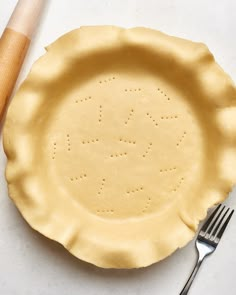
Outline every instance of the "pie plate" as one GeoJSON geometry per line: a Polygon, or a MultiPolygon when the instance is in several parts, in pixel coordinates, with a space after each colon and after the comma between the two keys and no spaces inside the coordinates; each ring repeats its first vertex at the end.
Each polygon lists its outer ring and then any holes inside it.
{"type": "Polygon", "coordinates": [[[97,27],[82,27],[63,36],[47,48],[47,52],[34,64],[30,73],[13,99],[8,111],[4,129],[4,147],[8,159],[6,173],[10,196],[26,220],[33,228],[49,238],[59,242],[74,255],[83,260],[104,268],[137,268],[147,266],[165,258],[179,248],[184,246],[194,237],[200,220],[204,219],[209,208],[225,199],[236,181],[236,90],[232,81],[216,62],[205,45],[170,36],[154,30],[143,28],[126,29],[110,26],[97,27]]]}

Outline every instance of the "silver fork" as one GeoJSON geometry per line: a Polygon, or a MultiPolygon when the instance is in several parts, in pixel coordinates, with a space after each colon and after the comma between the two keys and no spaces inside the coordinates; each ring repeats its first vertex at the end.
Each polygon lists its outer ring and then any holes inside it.
{"type": "Polygon", "coordinates": [[[213,253],[216,249],[225,230],[234,212],[235,211],[225,207],[220,204],[213,212],[208,219],[201,228],[199,233],[197,237],[195,245],[198,251],[198,259],[196,264],[188,280],[180,294],[180,295],[184,295],[188,294],[188,292],[197,273],[205,257],[213,253]]]}

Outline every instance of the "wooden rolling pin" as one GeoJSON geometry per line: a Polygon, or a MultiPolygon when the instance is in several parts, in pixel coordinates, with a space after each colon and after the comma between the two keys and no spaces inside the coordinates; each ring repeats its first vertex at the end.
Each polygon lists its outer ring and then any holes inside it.
{"type": "Polygon", "coordinates": [[[37,25],[41,10],[45,0],[19,0],[17,4],[5,30],[0,40],[0,122],[1,122],[7,101],[11,94],[18,76],[32,37],[32,35],[37,25]]]}

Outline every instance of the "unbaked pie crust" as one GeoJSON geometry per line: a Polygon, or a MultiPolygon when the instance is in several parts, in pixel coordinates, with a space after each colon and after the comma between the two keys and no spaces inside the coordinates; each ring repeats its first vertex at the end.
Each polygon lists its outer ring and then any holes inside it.
{"type": "Polygon", "coordinates": [[[205,45],[169,36],[154,30],[143,28],[124,29],[110,26],[98,27],[82,27],[63,36],[47,48],[47,53],[35,63],[30,73],[11,103],[4,128],[4,147],[8,158],[6,175],[9,186],[9,194],[24,217],[33,228],[51,239],[58,241],[76,257],[104,268],[135,268],[147,266],[166,257],[191,240],[196,232],[199,221],[205,218],[208,208],[225,199],[236,180],[236,91],[232,81],[217,64],[205,45]]]}

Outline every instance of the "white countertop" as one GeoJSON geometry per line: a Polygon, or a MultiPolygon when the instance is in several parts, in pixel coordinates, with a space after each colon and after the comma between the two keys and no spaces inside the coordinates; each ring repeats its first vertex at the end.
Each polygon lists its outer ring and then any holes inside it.
{"type": "MultiPolygon", "coordinates": [[[[144,269],[124,271],[105,270],[94,267],[75,258],[55,242],[50,241],[32,230],[22,218],[8,196],[4,174],[6,160],[1,145],[0,152],[0,295],[71,295],[75,294],[98,295],[124,295],[143,294],[178,295],[189,275],[195,262],[196,256],[193,242],[186,247],[178,251],[166,260],[144,269]]],[[[200,0],[196,1],[186,0],[60,0],[48,0],[40,27],[35,37],[19,80],[23,79],[29,70],[34,60],[44,52],[43,47],[53,41],[63,33],[83,25],[113,24],[125,27],[142,26],[151,27],[165,32],[169,34],[206,43],[220,64],[236,82],[236,19],[235,15],[236,7],[236,0],[200,0]]],[[[224,236],[216,252],[206,260],[190,292],[191,295],[221,295],[225,293],[229,295],[236,294],[235,268],[236,264],[236,214],[230,223],[224,236]]],[[[17,0],[5,0],[0,2],[0,32],[4,28],[17,0]]],[[[226,202],[236,209],[236,191],[226,202]]]]}

